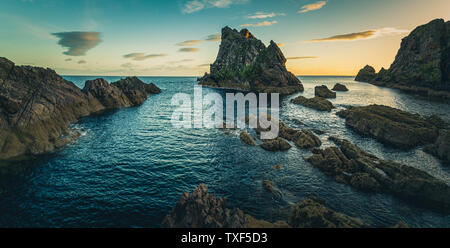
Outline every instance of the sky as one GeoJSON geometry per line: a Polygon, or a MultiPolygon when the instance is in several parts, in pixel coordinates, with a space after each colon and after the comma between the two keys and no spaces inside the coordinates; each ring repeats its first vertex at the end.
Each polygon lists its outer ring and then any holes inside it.
{"type": "Polygon", "coordinates": [[[272,40],[278,43],[288,61],[287,68],[296,75],[354,75],[366,64],[373,65],[377,71],[382,67],[388,68],[393,61],[403,38],[416,27],[437,18],[450,19],[450,0],[277,0],[176,0],[172,1],[126,0],[0,0],[0,56],[8,58],[18,65],[28,65],[53,68],[61,75],[142,76],[199,76],[209,71],[209,65],[214,62],[219,49],[221,28],[228,26],[237,29],[246,28],[267,45],[272,40]]]}

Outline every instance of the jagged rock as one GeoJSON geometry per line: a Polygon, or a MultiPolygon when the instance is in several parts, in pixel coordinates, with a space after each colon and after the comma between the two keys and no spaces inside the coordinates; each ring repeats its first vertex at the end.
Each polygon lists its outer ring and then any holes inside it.
{"type": "Polygon", "coordinates": [[[256,219],[249,215],[245,214],[239,209],[236,208],[231,210],[226,207],[226,198],[217,198],[212,194],[208,193],[207,185],[201,184],[190,194],[184,192],[183,194],[174,208],[166,216],[162,222],[161,226],[167,228],[275,228],[290,227],[286,222],[279,221],[274,223],[270,223],[266,221],[256,219]]]}
{"type": "Polygon", "coordinates": [[[347,87],[345,85],[338,83],[336,84],[335,84],[332,90],[335,91],[349,91],[347,87]]]}
{"type": "Polygon", "coordinates": [[[285,151],[290,149],[291,147],[291,146],[287,141],[280,137],[277,138],[272,140],[267,140],[263,142],[264,143],[260,145],[264,150],[271,151],[285,151]]]}
{"type": "MultiPolygon", "coordinates": [[[[125,107],[129,104],[122,98],[117,98],[118,103],[111,100],[120,94],[120,92],[104,82],[99,81],[88,83],[84,91],[92,94],[86,94],[72,83],[62,78],[54,70],[28,66],[16,66],[10,61],[5,58],[0,58],[0,160],[24,159],[36,155],[50,152],[76,139],[79,135],[68,129],[69,124],[76,122],[79,118],[102,111],[113,106],[125,107]],[[106,104],[111,106],[104,106],[100,101],[106,104]],[[98,100],[95,96],[101,96],[98,100]]],[[[138,95],[137,87],[134,92],[138,95]]]]}
{"type": "Polygon", "coordinates": [[[303,87],[299,79],[287,70],[285,65],[286,59],[281,51],[275,42],[271,41],[267,48],[261,41],[257,39],[246,29],[239,31],[226,27],[222,29],[222,39],[218,55],[216,61],[210,66],[210,73],[199,79],[200,84],[207,86],[221,88],[231,88],[235,89],[269,93],[276,92],[282,94],[291,94],[296,92],[303,91],[303,87]]]}
{"type": "Polygon", "coordinates": [[[332,91],[330,91],[326,85],[321,85],[323,86],[316,86],[315,89],[315,95],[316,97],[329,98],[336,98],[336,93],[332,91]]]}
{"type": "Polygon", "coordinates": [[[326,99],[321,97],[308,98],[301,96],[291,100],[292,103],[297,104],[303,105],[303,106],[315,109],[321,111],[331,111],[334,107],[332,103],[326,99]]]}
{"type": "Polygon", "coordinates": [[[339,147],[329,147],[324,150],[316,149],[312,152],[315,154],[306,160],[327,175],[335,178],[336,182],[347,184],[358,189],[368,192],[375,192],[391,194],[397,197],[415,204],[446,213],[450,212],[450,186],[443,181],[436,178],[421,170],[405,165],[380,159],[360,149],[360,148],[346,140],[330,137],[339,147]]]}
{"type": "Polygon", "coordinates": [[[115,109],[123,107],[130,107],[133,105],[126,95],[118,88],[115,86],[110,84],[102,78],[98,78],[100,79],[90,80],[86,81],[84,87],[82,91],[86,94],[90,95],[94,98],[98,99],[103,106],[108,109],[115,109]]]}
{"type": "Polygon", "coordinates": [[[357,80],[371,83],[377,85],[400,89],[412,93],[425,95],[435,97],[450,99],[450,21],[445,22],[443,19],[436,19],[426,24],[418,27],[402,40],[401,46],[391,67],[387,70],[383,69],[377,74],[375,78],[370,77],[365,80],[357,80]]]}
{"type": "Polygon", "coordinates": [[[147,98],[149,94],[158,94],[162,91],[155,85],[153,83],[149,84],[142,82],[139,78],[135,77],[127,77],[111,84],[120,89],[128,98],[132,102],[134,106],[138,106],[142,104],[147,98]]]}
{"type": "Polygon", "coordinates": [[[433,143],[436,139],[438,135],[438,128],[417,114],[413,114],[386,106],[380,105],[369,105],[371,106],[359,107],[351,107],[347,110],[343,110],[337,113],[338,116],[345,118],[346,122],[346,125],[360,133],[366,135],[373,137],[382,143],[392,145],[399,148],[407,149],[422,145],[433,143]]]}
{"type": "Polygon", "coordinates": [[[376,73],[375,69],[371,66],[370,65],[366,65],[364,68],[359,71],[355,79],[355,81],[362,82],[369,82],[373,81],[376,77],[376,73]]]}
{"type": "Polygon", "coordinates": [[[448,130],[442,130],[435,143],[426,147],[425,148],[424,150],[428,153],[429,153],[444,161],[445,162],[443,163],[450,164],[450,131],[448,130]]]}
{"type": "Polygon", "coordinates": [[[256,146],[256,144],[251,135],[249,134],[244,130],[240,133],[240,138],[243,143],[251,146],[256,146]]]}
{"type": "Polygon", "coordinates": [[[309,198],[296,204],[290,216],[289,223],[292,227],[297,228],[359,228],[368,227],[361,220],[344,215],[340,213],[334,211],[326,207],[323,203],[316,199],[309,198]]]}
{"type": "Polygon", "coordinates": [[[304,129],[300,131],[298,137],[294,139],[294,143],[299,147],[303,149],[308,149],[321,146],[322,143],[320,139],[316,136],[309,130],[304,129]]]}

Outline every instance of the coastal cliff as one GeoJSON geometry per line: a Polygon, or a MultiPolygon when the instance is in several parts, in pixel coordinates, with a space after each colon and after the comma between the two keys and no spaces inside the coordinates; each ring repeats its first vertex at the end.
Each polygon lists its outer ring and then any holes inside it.
{"type": "Polygon", "coordinates": [[[400,89],[415,93],[441,97],[450,98],[450,21],[445,22],[443,19],[436,19],[427,24],[418,27],[402,40],[401,46],[391,67],[387,70],[383,68],[377,74],[369,65],[361,70],[355,80],[363,82],[368,82],[377,85],[400,89]]]}
{"type": "Polygon", "coordinates": [[[281,51],[275,42],[271,41],[269,46],[267,47],[259,40],[252,35],[246,28],[238,32],[237,30],[226,27],[222,29],[222,40],[216,61],[210,67],[210,74],[206,73],[202,78],[198,79],[201,85],[219,88],[230,88],[242,90],[271,93],[274,92],[284,94],[290,94],[303,91],[303,87],[300,80],[294,75],[286,69],[286,59],[281,51]]]}
{"type": "Polygon", "coordinates": [[[76,122],[79,118],[110,109],[136,106],[142,103],[142,97],[150,94],[159,92],[154,85],[148,85],[135,78],[128,78],[135,83],[123,85],[121,81],[111,85],[103,79],[87,81],[83,90],[58,75],[54,70],[28,66],[17,66],[6,58],[0,58],[0,160],[18,159],[50,152],[65,145],[77,138],[79,134],[68,129],[69,124],[76,122]]]}

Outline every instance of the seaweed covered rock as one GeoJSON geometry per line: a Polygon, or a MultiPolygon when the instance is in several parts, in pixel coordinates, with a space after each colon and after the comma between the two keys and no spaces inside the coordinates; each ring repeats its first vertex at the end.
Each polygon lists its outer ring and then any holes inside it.
{"type": "Polygon", "coordinates": [[[295,228],[359,228],[368,227],[361,220],[347,216],[343,214],[334,211],[325,206],[319,199],[309,198],[300,202],[295,205],[290,217],[289,222],[290,225],[295,228]]]}
{"type": "Polygon", "coordinates": [[[418,115],[409,113],[404,111],[381,105],[369,105],[371,106],[357,107],[352,107],[346,110],[343,110],[337,113],[338,116],[345,118],[347,126],[364,135],[367,135],[373,137],[382,143],[392,145],[399,148],[406,149],[412,148],[421,145],[429,144],[434,142],[438,136],[438,128],[432,123],[418,115]]]}
{"type": "Polygon", "coordinates": [[[349,91],[347,87],[345,85],[338,83],[337,84],[336,83],[332,89],[334,91],[342,91],[344,92],[349,91]]]}
{"type": "Polygon", "coordinates": [[[328,89],[329,88],[325,85],[321,85],[323,86],[316,86],[315,89],[315,95],[316,97],[329,98],[336,98],[336,93],[328,89]]]}
{"type": "Polygon", "coordinates": [[[271,41],[267,48],[260,40],[257,39],[246,29],[239,31],[226,27],[222,29],[222,39],[218,55],[216,61],[210,66],[210,74],[205,73],[204,77],[198,79],[200,84],[211,87],[236,89],[270,93],[274,92],[282,94],[290,94],[304,90],[300,80],[286,69],[286,59],[281,51],[275,42],[271,41]]]}
{"type": "Polygon", "coordinates": [[[317,148],[312,152],[315,154],[306,160],[327,175],[335,178],[336,182],[347,184],[353,187],[366,192],[387,193],[409,202],[438,211],[446,213],[450,212],[450,186],[443,181],[436,178],[421,170],[405,165],[390,161],[380,159],[364,151],[355,145],[346,140],[330,137],[339,147],[330,147],[323,150],[317,148]]]}
{"type": "Polygon", "coordinates": [[[359,71],[355,79],[355,81],[362,82],[369,82],[373,81],[376,77],[376,73],[375,69],[371,66],[370,65],[366,65],[364,68],[359,71]]]}
{"type": "Polygon", "coordinates": [[[330,112],[334,107],[332,103],[326,99],[321,97],[307,98],[302,96],[298,96],[297,98],[291,100],[292,103],[315,109],[321,111],[326,111],[330,112]]]}

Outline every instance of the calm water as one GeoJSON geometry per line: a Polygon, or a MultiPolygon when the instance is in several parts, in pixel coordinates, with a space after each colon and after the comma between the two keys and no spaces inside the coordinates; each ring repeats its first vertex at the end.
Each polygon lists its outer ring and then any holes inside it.
{"type": "MultiPolygon", "coordinates": [[[[140,107],[119,110],[97,117],[84,118],[72,127],[83,133],[80,139],[57,153],[40,159],[29,165],[25,173],[4,178],[0,181],[5,191],[0,198],[0,227],[158,227],[163,218],[177,201],[182,192],[191,191],[200,183],[206,183],[213,193],[227,197],[229,206],[237,206],[253,216],[271,221],[285,216],[283,209],[308,196],[316,196],[323,199],[335,210],[360,218],[375,226],[390,226],[401,220],[416,227],[450,227],[450,217],[412,206],[390,196],[382,194],[365,194],[335,182],[303,160],[312,153],[295,147],[284,153],[271,153],[257,147],[243,146],[236,132],[226,136],[220,129],[174,129],[170,122],[173,108],[170,101],[174,93],[187,93],[192,95],[195,78],[169,78],[143,77],[142,80],[148,83],[153,82],[163,90],[163,94],[152,96],[140,107]],[[272,180],[283,193],[283,198],[276,198],[262,189],[261,182],[266,179],[272,180]],[[275,171],[270,168],[279,163],[283,164],[285,170],[275,171]]],[[[351,91],[338,94],[338,98],[331,101],[338,107],[331,113],[323,113],[289,103],[293,95],[282,99],[281,119],[292,127],[301,128],[291,120],[300,119],[311,128],[323,129],[327,134],[320,136],[324,143],[323,147],[333,145],[326,140],[329,134],[348,139],[368,151],[380,157],[397,161],[422,169],[450,183],[450,168],[442,166],[439,161],[424,153],[421,148],[406,152],[384,147],[371,138],[362,138],[345,127],[344,120],[337,117],[335,112],[349,105],[383,104],[424,115],[437,114],[450,121],[450,109],[448,104],[431,102],[393,90],[355,82],[350,77],[302,77],[305,88],[304,96],[312,97],[314,85],[325,84],[331,87],[337,82],[345,83],[351,91]]],[[[82,88],[84,81],[95,77],[65,77],[82,88]]],[[[204,88],[204,93],[216,92],[224,95],[224,91],[204,88]]],[[[119,77],[107,77],[107,81],[116,81],[119,77]]]]}

